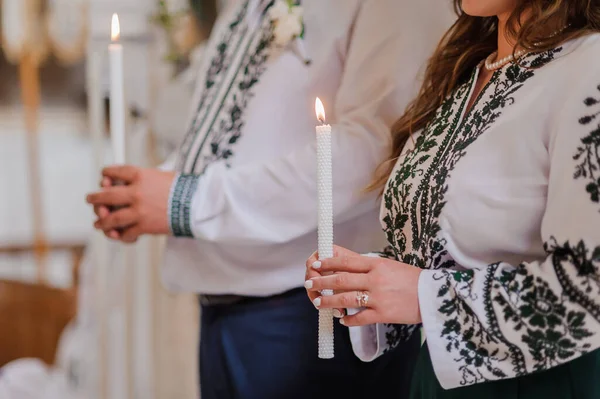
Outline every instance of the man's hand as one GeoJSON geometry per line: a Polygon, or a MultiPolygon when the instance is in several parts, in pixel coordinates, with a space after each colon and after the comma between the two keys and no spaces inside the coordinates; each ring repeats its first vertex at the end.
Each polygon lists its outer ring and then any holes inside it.
{"type": "Polygon", "coordinates": [[[135,242],[140,235],[147,234],[169,234],[168,205],[170,190],[175,176],[175,172],[165,172],[154,169],[144,169],[131,166],[113,166],[103,169],[102,191],[87,195],[87,202],[93,205],[98,219],[94,225],[97,229],[101,229],[110,238],[129,243],[135,242]],[[114,181],[120,181],[126,184],[122,186],[112,186],[114,181]],[[124,207],[113,212],[109,212],[109,207],[124,207]]]}

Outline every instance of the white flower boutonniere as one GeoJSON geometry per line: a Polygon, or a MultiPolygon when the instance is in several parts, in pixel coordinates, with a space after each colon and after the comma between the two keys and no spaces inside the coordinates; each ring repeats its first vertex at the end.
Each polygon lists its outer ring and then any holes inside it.
{"type": "Polygon", "coordinates": [[[269,12],[271,20],[274,26],[273,36],[274,43],[277,47],[284,48],[291,44],[293,44],[297,53],[307,65],[311,62],[306,53],[303,40],[305,28],[303,16],[304,10],[302,6],[294,4],[294,0],[276,0],[269,12]]]}

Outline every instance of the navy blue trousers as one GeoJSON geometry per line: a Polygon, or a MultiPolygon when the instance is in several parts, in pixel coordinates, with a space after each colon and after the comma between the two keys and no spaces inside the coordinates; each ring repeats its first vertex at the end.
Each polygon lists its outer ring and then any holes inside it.
{"type": "Polygon", "coordinates": [[[387,397],[397,399],[407,398],[410,390],[410,382],[420,347],[418,334],[409,342],[370,363],[363,363],[353,354],[347,329],[335,322],[335,358],[330,360],[318,359],[317,352],[318,313],[308,299],[304,289],[298,289],[278,296],[249,300],[235,305],[202,307],[201,320],[200,371],[201,399],[332,399],[336,398],[357,399],[387,397]]]}

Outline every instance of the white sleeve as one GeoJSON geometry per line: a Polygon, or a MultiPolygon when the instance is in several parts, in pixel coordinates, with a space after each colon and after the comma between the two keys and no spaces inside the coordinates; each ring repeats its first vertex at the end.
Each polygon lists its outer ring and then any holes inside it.
{"type": "MultiPolygon", "coordinates": [[[[352,32],[353,38],[350,45],[341,83],[334,106],[338,121],[334,126],[333,143],[334,165],[335,220],[341,223],[373,209],[376,205],[375,195],[362,195],[360,190],[368,184],[376,167],[383,157],[390,139],[390,126],[401,113],[418,88],[416,76],[439,40],[423,22],[431,17],[423,5],[414,6],[415,12],[394,0],[368,0],[361,3],[352,32]]],[[[202,176],[182,175],[176,180],[171,199],[170,216],[172,231],[177,236],[193,236],[204,240],[224,243],[233,242],[245,244],[286,242],[316,230],[316,145],[312,143],[280,158],[227,169],[223,164],[213,164],[202,176]]]]}
{"type": "Polygon", "coordinates": [[[540,233],[547,253],[545,260],[515,264],[499,262],[477,270],[462,271],[442,270],[424,270],[420,276],[418,289],[421,314],[435,373],[442,386],[446,389],[487,381],[511,378],[546,370],[573,360],[600,347],[600,126],[598,122],[600,111],[600,74],[585,80],[585,86],[572,97],[566,91],[564,104],[548,145],[549,159],[548,196],[540,233]]]}
{"type": "MultiPolygon", "coordinates": [[[[400,344],[409,340],[418,329],[418,325],[372,324],[370,325],[355,327],[349,327],[349,334],[354,354],[363,362],[370,362],[376,359],[387,351],[394,348],[390,343],[400,344]]],[[[380,252],[369,253],[362,256],[387,258],[394,260],[398,259],[393,247],[389,246],[380,252]]],[[[362,309],[347,309],[348,315],[354,315],[362,309]]]]}

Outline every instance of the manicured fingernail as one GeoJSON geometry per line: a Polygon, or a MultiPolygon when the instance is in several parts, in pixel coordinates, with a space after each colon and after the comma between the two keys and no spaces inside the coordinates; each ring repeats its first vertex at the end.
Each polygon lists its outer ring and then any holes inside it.
{"type": "Polygon", "coordinates": [[[316,298],[313,302],[314,306],[318,309],[321,304],[321,298],[320,297],[316,298]]]}
{"type": "Polygon", "coordinates": [[[333,315],[335,318],[339,318],[340,319],[344,317],[344,315],[340,310],[336,309],[333,310],[333,315]]]}
{"type": "Polygon", "coordinates": [[[306,280],[304,286],[307,289],[311,289],[313,286],[313,281],[311,280],[306,280]]]}
{"type": "Polygon", "coordinates": [[[322,265],[321,261],[315,261],[312,265],[313,268],[316,269],[320,269],[322,265]]]}
{"type": "Polygon", "coordinates": [[[346,325],[344,319],[342,318],[339,320],[340,324],[345,326],[346,325]]]}

